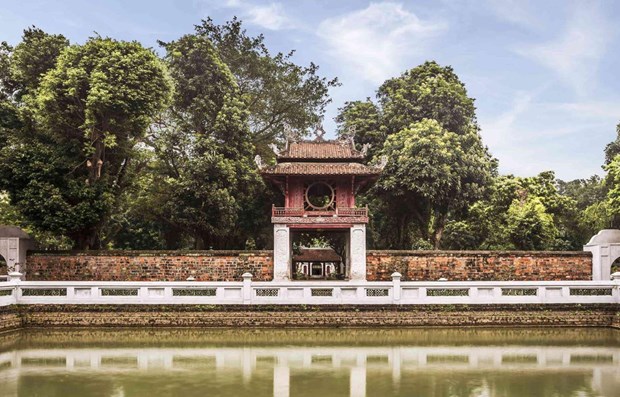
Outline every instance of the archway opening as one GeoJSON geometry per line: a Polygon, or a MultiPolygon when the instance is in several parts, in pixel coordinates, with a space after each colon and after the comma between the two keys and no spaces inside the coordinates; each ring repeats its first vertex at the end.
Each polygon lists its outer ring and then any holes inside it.
{"type": "Polygon", "coordinates": [[[620,257],[619,257],[612,263],[611,268],[611,274],[612,274],[616,272],[620,272],[620,257]]]}
{"type": "Polygon", "coordinates": [[[291,237],[292,247],[292,279],[297,280],[332,280],[345,279],[346,275],[346,256],[348,230],[330,229],[332,230],[298,230],[292,233],[291,237]]]}
{"type": "Polygon", "coordinates": [[[1,276],[7,276],[8,274],[8,265],[5,259],[1,254],[0,257],[0,279],[1,281],[4,277],[1,276]]]}

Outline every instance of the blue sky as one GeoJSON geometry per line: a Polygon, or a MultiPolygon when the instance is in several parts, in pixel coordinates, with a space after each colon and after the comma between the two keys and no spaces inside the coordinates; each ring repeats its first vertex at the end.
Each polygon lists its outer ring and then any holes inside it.
{"type": "Polygon", "coordinates": [[[374,97],[374,91],[385,80],[430,59],[453,67],[476,101],[484,142],[499,160],[501,172],[529,176],[545,170],[554,170],[561,179],[585,178],[595,173],[602,174],[603,149],[615,136],[615,127],[620,118],[620,1],[503,1],[481,0],[407,1],[311,1],[197,0],[103,1],[1,0],[0,5],[0,39],[16,45],[25,26],[35,25],[49,32],[65,34],[72,42],[82,42],[95,32],[118,39],[137,40],[150,47],[157,47],[156,40],[171,40],[191,31],[201,19],[210,16],[220,24],[236,15],[244,21],[251,34],[263,33],[272,52],[296,49],[295,61],[304,64],[312,61],[320,65],[322,76],[339,78],[343,85],[330,91],[333,101],[326,114],[325,128],[334,130],[333,118],[345,101],[374,97]]]}

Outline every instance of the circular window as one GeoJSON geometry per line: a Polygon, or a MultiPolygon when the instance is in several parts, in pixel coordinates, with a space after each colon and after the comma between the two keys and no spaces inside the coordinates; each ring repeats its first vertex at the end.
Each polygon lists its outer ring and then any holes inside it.
{"type": "Polygon", "coordinates": [[[308,205],[312,208],[316,210],[323,210],[329,208],[333,204],[335,197],[335,193],[333,188],[328,184],[324,182],[315,182],[310,185],[306,190],[305,194],[305,198],[308,205]]]}

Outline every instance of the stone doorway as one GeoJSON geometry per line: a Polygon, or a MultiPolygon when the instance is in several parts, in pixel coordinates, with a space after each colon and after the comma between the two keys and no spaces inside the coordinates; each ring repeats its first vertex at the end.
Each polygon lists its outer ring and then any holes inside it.
{"type": "Polygon", "coordinates": [[[291,240],[292,244],[291,255],[291,279],[296,280],[343,280],[347,278],[348,271],[347,267],[349,231],[348,229],[333,229],[329,230],[296,230],[291,233],[291,240]]]}

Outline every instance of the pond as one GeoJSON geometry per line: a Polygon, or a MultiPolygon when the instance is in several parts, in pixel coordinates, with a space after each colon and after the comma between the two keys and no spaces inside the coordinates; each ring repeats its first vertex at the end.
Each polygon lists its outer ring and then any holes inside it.
{"type": "Polygon", "coordinates": [[[491,397],[528,396],[620,396],[620,330],[594,328],[586,329],[452,329],[330,329],[310,330],[228,329],[210,330],[174,329],[88,330],[32,329],[0,335],[0,396],[86,397],[175,396],[183,397],[201,396],[306,396],[310,397],[347,396],[487,396],[491,397]]]}

